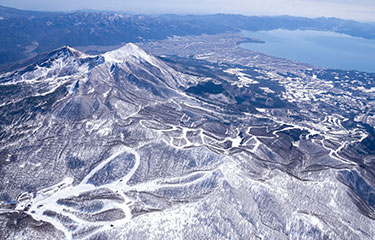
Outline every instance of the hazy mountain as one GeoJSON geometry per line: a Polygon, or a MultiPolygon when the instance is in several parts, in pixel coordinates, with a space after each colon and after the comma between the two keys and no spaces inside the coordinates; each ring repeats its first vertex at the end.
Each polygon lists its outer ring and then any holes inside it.
{"type": "MultiPolygon", "coordinates": [[[[72,13],[56,13],[25,11],[4,7],[0,7],[0,33],[2,37],[0,41],[0,64],[4,64],[35,56],[39,53],[52,50],[65,45],[80,47],[96,45],[96,53],[105,52],[100,46],[108,46],[121,45],[128,42],[142,42],[152,40],[165,39],[176,35],[179,36],[223,33],[228,32],[237,32],[241,30],[268,30],[280,28],[287,29],[307,29],[333,31],[359,37],[374,39],[375,25],[370,23],[361,23],[353,21],[330,18],[321,18],[313,19],[287,16],[269,17],[251,17],[240,15],[217,14],[213,15],[190,15],[186,16],[170,15],[155,16],[133,15],[124,13],[93,11],[79,11],[72,13]]],[[[8,68],[3,66],[2,70],[8,68]]]]}
{"type": "Polygon", "coordinates": [[[51,50],[65,45],[78,46],[87,46],[91,45],[108,46],[119,45],[128,42],[137,42],[149,40],[163,39],[175,35],[198,35],[203,33],[214,34],[231,30],[230,28],[216,24],[209,24],[192,21],[184,21],[166,20],[162,18],[142,15],[132,15],[120,13],[108,12],[82,11],[71,13],[59,13],[29,12],[6,8],[2,8],[0,14],[0,33],[2,37],[0,41],[0,63],[3,64],[34,56],[39,53],[51,50]]]}
{"type": "Polygon", "coordinates": [[[163,18],[171,20],[173,19],[178,20],[193,20],[208,23],[219,23],[224,26],[239,30],[259,31],[264,30],[285,29],[290,30],[294,30],[298,29],[303,30],[312,30],[329,31],[347,34],[352,36],[370,39],[375,39],[375,23],[362,23],[350,20],[346,20],[335,18],[327,18],[323,17],[311,19],[310,18],[287,16],[248,16],[224,14],[215,14],[213,15],[206,15],[202,16],[192,15],[188,16],[170,15],[162,15],[163,18]]]}

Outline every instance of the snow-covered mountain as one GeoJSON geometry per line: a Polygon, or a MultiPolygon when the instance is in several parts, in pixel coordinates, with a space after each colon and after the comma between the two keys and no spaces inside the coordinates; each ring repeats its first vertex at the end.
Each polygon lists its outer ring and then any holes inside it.
{"type": "MultiPolygon", "coordinates": [[[[87,55],[69,47],[64,47],[37,57],[0,76],[0,213],[0,239],[261,239],[371,239],[375,234],[375,190],[372,176],[374,131],[371,119],[356,116],[354,106],[348,111],[340,105],[346,98],[337,98],[332,106],[322,97],[332,94],[327,89],[334,83],[334,92],[342,91],[352,79],[359,79],[362,73],[346,72],[303,68],[299,73],[278,75],[268,69],[235,65],[222,61],[218,63],[190,58],[168,57],[155,57],[134,44],[128,44],[116,50],[100,55],[87,55]],[[302,74],[314,87],[314,102],[305,95],[306,88],[298,89],[302,74]],[[326,112],[315,111],[318,105],[326,112]]],[[[367,84],[352,96],[359,101],[371,101],[364,98],[367,84]]],[[[371,86],[375,76],[368,74],[365,79],[371,86]]]]}

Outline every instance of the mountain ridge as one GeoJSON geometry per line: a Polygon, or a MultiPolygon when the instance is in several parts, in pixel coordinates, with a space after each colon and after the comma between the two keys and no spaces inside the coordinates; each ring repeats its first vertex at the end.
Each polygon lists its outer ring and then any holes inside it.
{"type": "MultiPolygon", "coordinates": [[[[313,19],[300,17],[283,16],[267,17],[235,15],[231,14],[195,15],[180,16],[176,15],[160,15],[156,16],[127,14],[115,12],[96,11],[92,12],[82,11],[67,13],[57,13],[31,12],[6,8],[2,10],[0,24],[0,33],[3,37],[0,41],[0,64],[6,64],[34,56],[40,53],[52,50],[65,45],[76,47],[82,47],[94,45],[99,46],[109,46],[122,45],[128,42],[142,42],[153,41],[175,36],[230,33],[239,32],[243,30],[257,31],[262,30],[270,30],[280,28],[293,30],[297,29],[331,31],[348,34],[352,36],[375,39],[374,31],[375,23],[362,23],[349,20],[344,20],[333,18],[317,18],[313,19]],[[23,29],[22,33],[15,29],[23,29]]],[[[98,46],[95,54],[103,53],[98,46]]]]}

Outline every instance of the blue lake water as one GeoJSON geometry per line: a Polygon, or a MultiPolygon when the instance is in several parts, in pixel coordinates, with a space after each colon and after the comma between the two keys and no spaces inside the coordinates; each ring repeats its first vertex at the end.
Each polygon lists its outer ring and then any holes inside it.
{"type": "Polygon", "coordinates": [[[252,50],[257,51],[271,55],[323,67],[339,69],[349,69],[370,72],[375,72],[375,40],[371,40],[354,37],[347,35],[330,32],[306,30],[283,30],[279,29],[277,30],[253,32],[247,31],[242,32],[245,36],[265,41],[267,43],[243,43],[239,46],[252,50]]]}

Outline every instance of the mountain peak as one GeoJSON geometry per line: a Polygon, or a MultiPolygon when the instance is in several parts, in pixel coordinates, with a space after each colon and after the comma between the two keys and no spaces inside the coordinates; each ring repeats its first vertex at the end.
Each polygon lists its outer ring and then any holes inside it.
{"type": "Polygon", "coordinates": [[[64,46],[57,49],[56,49],[49,54],[50,55],[55,55],[62,56],[60,55],[71,57],[82,58],[86,58],[90,56],[73,48],[69,46],[64,46]]]}
{"type": "Polygon", "coordinates": [[[135,44],[133,43],[127,43],[127,44],[115,50],[108,52],[103,55],[107,61],[119,63],[123,63],[123,62],[131,60],[139,62],[147,62],[152,63],[156,61],[155,57],[147,53],[141,48],[135,44]]]}

